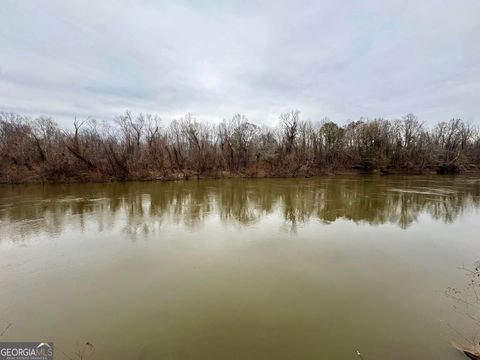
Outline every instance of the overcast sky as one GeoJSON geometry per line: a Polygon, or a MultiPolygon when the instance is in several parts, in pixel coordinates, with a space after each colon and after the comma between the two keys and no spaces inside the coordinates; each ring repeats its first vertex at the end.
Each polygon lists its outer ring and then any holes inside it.
{"type": "Polygon", "coordinates": [[[62,125],[69,123],[74,116],[110,119],[126,110],[158,113],[166,120],[191,112],[200,120],[217,121],[241,112],[255,123],[276,123],[280,112],[294,108],[301,110],[303,119],[317,120],[327,117],[338,122],[365,117],[397,117],[412,111],[429,124],[456,117],[480,123],[480,0],[370,0],[222,1],[218,0],[188,1],[142,1],[2,0],[0,4],[0,110],[32,115],[51,115],[62,125]]]}

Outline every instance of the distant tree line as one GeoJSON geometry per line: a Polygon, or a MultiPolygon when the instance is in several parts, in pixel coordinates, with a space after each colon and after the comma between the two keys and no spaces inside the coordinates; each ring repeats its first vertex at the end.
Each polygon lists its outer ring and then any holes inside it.
{"type": "Polygon", "coordinates": [[[99,122],[93,119],[75,120],[71,130],[62,129],[49,117],[30,118],[14,113],[0,113],[0,181],[10,183],[44,181],[93,181],[245,176],[252,177],[306,176],[347,171],[390,173],[455,173],[478,170],[480,166],[480,133],[470,124],[459,119],[441,122],[429,130],[413,113],[396,120],[379,119],[352,121],[342,126],[328,120],[314,122],[301,120],[299,111],[293,111],[280,115],[280,125],[274,128],[255,125],[241,114],[217,124],[196,121],[190,113],[180,120],[164,123],[155,115],[141,113],[137,115],[127,111],[110,122],[99,122]]]}

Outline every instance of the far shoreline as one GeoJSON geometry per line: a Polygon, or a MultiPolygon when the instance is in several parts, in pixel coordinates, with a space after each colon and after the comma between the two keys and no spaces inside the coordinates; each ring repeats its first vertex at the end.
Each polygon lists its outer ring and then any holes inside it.
{"type": "Polygon", "coordinates": [[[418,176],[430,176],[434,177],[457,176],[478,176],[480,179],[480,168],[475,168],[457,172],[445,173],[441,173],[433,169],[419,171],[381,170],[376,169],[369,171],[365,171],[353,169],[349,169],[326,171],[321,171],[293,174],[259,174],[231,173],[223,171],[201,174],[197,174],[193,172],[183,172],[173,173],[168,175],[120,178],[104,176],[98,176],[98,174],[82,173],[77,176],[61,179],[43,179],[38,176],[25,176],[22,180],[16,179],[18,181],[5,181],[5,179],[0,179],[0,186],[17,185],[37,185],[41,184],[48,185],[79,184],[107,184],[120,183],[143,182],[161,182],[207,180],[219,180],[240,179],[244,180],[273,179],[301,179],[344,176],[382,177],[399,176],[411,177],[418,176]]]}

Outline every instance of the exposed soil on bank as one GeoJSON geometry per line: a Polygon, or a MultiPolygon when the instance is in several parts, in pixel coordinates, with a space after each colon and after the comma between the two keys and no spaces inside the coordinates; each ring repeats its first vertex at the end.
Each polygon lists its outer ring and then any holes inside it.
{"type": "Polygon", "coordinates": [[[212,179],[249,178],[253,179],[258,178],[307,178],[317,176],[353,175],[374,176],[405,175],[480,175],[480,167],[472,167],[461,171],[450,172],[440,168],[434,169],[424,169],[420,170],[416,169],[405,170],[393,169],[376,169],[368,170],[355,168],[351,169],[301,169],[295,173],[258,171],[253,172],[249,171],[235,173],[226,171],[212,171],[199,174],[194,171],[181,171],[166,173],[130,174],[126,176],[120,177],[111,176],[94,171],[80,171],[75,174],[58,174],[53,177],[44,177],[39,170],[31,169],[11,169],[8,175],[4,174],[0,177],[0,184],[13,184],[58,183],[101,183],[116,182],[139,181],[164,181],[187,180],[212,179]]]}

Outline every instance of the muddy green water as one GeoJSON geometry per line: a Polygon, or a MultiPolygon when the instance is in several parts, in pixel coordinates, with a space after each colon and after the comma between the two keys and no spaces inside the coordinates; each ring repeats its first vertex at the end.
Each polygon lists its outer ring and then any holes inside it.
{"type": "Polygon", "coordinates": [[[354,353],[358,349],[365,359],[464,359],[450,345],[451,340],[459,340],[458,330],[470,338],[476,331],[444,293],[448,286],[462,287],[467,280],[458,267],[480,259],[480,179],[471,177],[364,177],[358,176],[302,179],[216,180],[186,182],[0,186],[0,335],[0,341],[55,341],[57,359],[74,359],[87,340],[95,346],[94,359],[273,359],[359,359],[354,353]]]}

